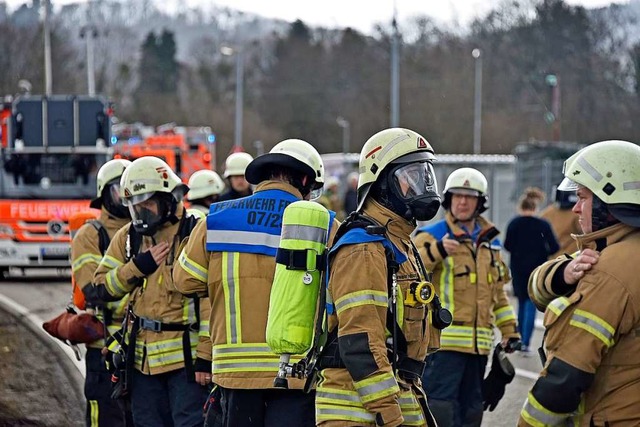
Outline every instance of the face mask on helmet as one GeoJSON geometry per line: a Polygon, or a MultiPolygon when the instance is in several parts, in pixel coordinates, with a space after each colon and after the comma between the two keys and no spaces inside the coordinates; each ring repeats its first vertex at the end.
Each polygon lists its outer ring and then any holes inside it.
{"type": "Polygon", "coordinates": [[[128,208],[122,204],[119,192],[120,191],[120,187],[118,182],[114,182],[107,185],[104,189],[102,195],[103,201],[103,205],[108,212],[113,216],[117,218],[130,218],[130,216],[128,208]]]}
{"type": "Polygon", "coordinates": [[[150,236],[154,235],[163,223],[167,221],[170,208],[167,199],[160,194],[149,193],[149,197],[134,204],[133,201],[129,206],[129,210],[132,220],[132,225],[137,232],[144,235],[150,236]]]}
{"type": "Polygon", "coordinates": [[[440,198],[437,192],[437,183],[432,164],[429,162],[422,162],[418,163],[402,164],[391,170],[388,176],[389,186],[394,196],[398,199],[408,208],[409,212],[405,213],[405,218],[409,217],[421,221],[426,221],[431,219],[436,215],[440,205],[440,198]]]}

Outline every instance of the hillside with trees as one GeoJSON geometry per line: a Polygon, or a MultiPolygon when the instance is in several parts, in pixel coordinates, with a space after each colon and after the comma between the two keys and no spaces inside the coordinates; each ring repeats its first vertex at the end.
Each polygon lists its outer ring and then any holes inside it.
{"type": "MultiPolygon", "coordinates": [[[[335,121],[338,116],[350,121],[352,151],[357,151],[371,134],[389,125],[391,24],[379,25],[373,35],[365,35],[349,28],[340,30],[310,27],[303,22],[274,21],[225,9],[185,10],[171,16],[160,12],[150,0],[111,0],[64,7],[52,15],[53,93],[86,93],[86,43],[77,34],[83,25],[95,26],[96,90],[113,100],[119,120],[156,125],[172,121],[185,125],[209,125],[217,132],[220,157],[230,150],[233,138],[236,57],[222,55],[219,48],[230,45],[244,52],[244,147],[254,153],[253,141],[262,140],[267,149],[284,137],[299,137],[314,143],[321,152],[342,151],[342,130],[335,121]]],[[[442,27],[423,15],[400,23],[400,124],[417,130],[430,140],[439,153],[472,153],[474,110],[474,49],[480,49],[482,58],[482,151],[488,153],[508,153],[521,141],[558,139],[583,143],[612,137],[640,142],[640,47],[636,21],[640,15],[640,0],[633,0],[627,5],[591,10],[569,5],[561,0],[506,1],[465,29],[442,27]],[[555,76],[560,95],[558,117],[553,115],[551,76],[555,76]]],[[[42,26],[38,12],[40,1],[36,0],[10,13],[0,0],[0,94],[17,94],[19,79],[31,81],[33,94],[44,92],[42,26]]]]}

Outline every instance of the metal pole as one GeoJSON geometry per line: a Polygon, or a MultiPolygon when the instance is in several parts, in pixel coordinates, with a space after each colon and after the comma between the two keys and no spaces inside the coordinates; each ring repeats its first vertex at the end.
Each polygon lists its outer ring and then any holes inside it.
{"type": "Polygon", "coordinates": [[[237,60],[236,69],[236,94],[235,117],[235,134],[234,145],[236,149],[241,149],[243,144],[242,143],[243,112],[243,84],[244,64],[243,51],[240,49],[236,49],[237,60]]]}
{"type": "Polygon", "coordinates": [[[481,111],[482,107],[481,103],[482,93],[482,58],[480,49],[477,48],[472,50],[472,55],[475,59],[475,78],[474,101],[474,122],[473,145],[473,154],[481,154],[481,124],[482,120],[481,117],[482,112],[481,111]]]}
{"type": "Polygon", "coordinates": [[[50,96],[52,92],[52,75],[51,52],[50,30],[49,23],[49,10],[50,4],[49,0],[45,0],[43,4],[45,9],[44,12],[44,22],[43,26],[44,40],[44,57],[45,65],[44,63],[45,79],[45,95],[50,96]]]}
{"type": "Polygon", "coordinates": [[[88,93],[91,97],[95,95],[95,87],[94,54],[94,40],[97,36],[97,29],[91,25],[88,29],[86,48],[87,50],[87,71],[88,93]]]}
{"type": "Polygon", "coordinates": [[[391,94],[390,105],[390,127],[399,127],[399,36],[396,18],[396,14],[395,1],[394,3],[394,16],[392,22],[393,32],[391,42],[391,86],[390,90],[391,94]]]}

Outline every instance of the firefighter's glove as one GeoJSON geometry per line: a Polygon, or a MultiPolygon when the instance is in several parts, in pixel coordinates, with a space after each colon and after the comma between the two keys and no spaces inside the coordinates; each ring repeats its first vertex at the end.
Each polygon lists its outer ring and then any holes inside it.
{"type": "Polygon", "coordinates": [[[506,346],[504,349],[506,353],[512,353],[516,351],[518,351],[522,349],[522,341],[518,338],[512,337],[510,338],[509,338],[506,346]]]}
{"type": "Polygon", "coordinates": [[[149,276],[157,270],[159,266],[156,262],[150,250],[147,250],[137,255],[133,258],[133,262],[140,272],[146,276],[149,276]]]}
{"type": "Polygon", "coordinates": [[[515,375],[515,369],[507,357],[505,351],[499,343],[494,350],[492,360],[492,364],[491,369],[488,375],[484,380],[482,386],[484,410],[494,411],[504,394],[506,385],[512,381],[515,375]]]}

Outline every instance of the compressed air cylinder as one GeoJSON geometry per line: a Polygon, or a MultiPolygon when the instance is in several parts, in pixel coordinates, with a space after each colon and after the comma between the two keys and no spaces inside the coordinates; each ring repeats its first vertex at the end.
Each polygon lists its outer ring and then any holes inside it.
{"type": "Polygon", "coordinates": [[[267,343],[275,354],[300,354],[306,352],[312,345],[316,312],[321,286],[324,267],[323,263],[329,227],[330,215],[326,208],[318,203],[307,201],[298,201],[288,205],[283,214],[281,240],[279,246],[275,274],[271,290],[266,335],[267,343]]]}

